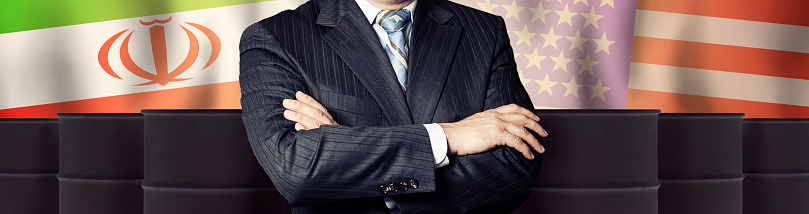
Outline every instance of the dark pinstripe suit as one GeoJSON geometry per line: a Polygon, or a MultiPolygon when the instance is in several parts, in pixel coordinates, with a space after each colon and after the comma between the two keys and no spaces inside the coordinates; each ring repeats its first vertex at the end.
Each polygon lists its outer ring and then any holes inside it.
{"type": "Polygon", "coordinates": [[[403,213],[451,212],[505,212],[518,206],[525,200],[540,168],[541,155],[534,161],[527,160],[513,148],[499,147],[480,154],[452,157],[449,165],[436,170],[427,131],[421,124],[458,121],[475,113],[513,103],[532,110],[532,104],[518,78],[512,51],[502,18],[443,0],[423,0],[418,3],[411,41],[407,91],[402,91],[377,36],[354,0],[313,0],[292,11],[286,11],[252,25],[245,30],[241,40],[240,82],[242,91],[243,120],[256,156],[279,190],[294,207],[296,213],[319,212],[334,213],[338,212],[361,213],[387,212],[382,196],[392,196],[403,213]],[[295,132],[292,122],[283,117],[282,99],[294,98],[295,91],[302,91],[311,95],[325,106],[340,125],[295,132]],[[379,190],[380,186],[412,179],[419,181],[419,189],[383,194],[379,190]]]}

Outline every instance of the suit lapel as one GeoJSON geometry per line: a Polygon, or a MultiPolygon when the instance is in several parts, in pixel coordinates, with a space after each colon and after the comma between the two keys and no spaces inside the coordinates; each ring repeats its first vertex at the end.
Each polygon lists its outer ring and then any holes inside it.
{"type": "Polygon", "coordinates": [[[404,94],[396,77],[393,69],[372,27],[354,1],[336,1],[331,0],[327,1],[318,1],[320,8],[320,13],[316,22],[320,25],[333,28],[325,30],[323,38],[335,51],[353,72],[381,107],[391,125],[413,124],[404,94]]]}
{"type": "Polygon", "coordinates": [[[454,15],[430,1],[421,0],[418,4],[416,20],[412,34],[413,46],[410,54],[406,98],[412,112],[414,122],[418,124],[432,123],[432,119],[443,90],[458,43],[460,36],[461,28],[444,24],[454,15]]]}

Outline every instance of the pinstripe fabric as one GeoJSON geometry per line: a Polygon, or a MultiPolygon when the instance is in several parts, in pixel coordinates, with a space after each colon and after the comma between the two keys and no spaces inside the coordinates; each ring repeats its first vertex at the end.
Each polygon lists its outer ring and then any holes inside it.
{"type": "Polygon", "coordinates": [[[280,192],[293,205],[295,213],[387,213],[382,196],[392,196],[403,213],[505,212],[516,207],[525,200],[539,170],[541,155],[534,161],[529,161],[514,149],[499,147],[484,153],[451,158],[451,164],[436,170],[427,133],[421,124],[458,121],[475,113],[514,102],[530,110],[532,105],[517,76],[513,55],[502,18],[443,0],[420,1],[415,11],[417,18],[413,30],[407,77],[408,87],[406,92],[402,91],[389,60],[375,33],[353,0],[313,0],[292,11],[286,11],[252,25],[245,30],[241,41],[240,82],[242,90],[243,119],[254,153],[280,192]],[[293,123],[284,119],[281,100],[294,97],[294,91],[303,91],[321,102],[341,125],[324,127],[306,131],[294,131],[293,123]],[[421,185],[418,189],[385,194],[379,193],[379,186],[411,179],[418,180],[421,185]]]}

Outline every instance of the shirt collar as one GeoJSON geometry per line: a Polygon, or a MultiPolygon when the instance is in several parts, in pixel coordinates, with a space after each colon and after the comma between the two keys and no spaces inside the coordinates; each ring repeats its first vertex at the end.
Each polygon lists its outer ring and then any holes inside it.
{"type": "MultiPolygon", "coordinates": [[[[370,24],[374,24],[376,17],[382,10],[374,6],[367,1],[369,0],[355,0],[356,2],[359,6],[368,20],[370,24]]],[[[411,13],[411,23],[414,23],[415,17],[415,12],[414,10],[416,6],[418,0],[413,0],[412,2],[403,8],[404,9],[408,9],[411,13]]]]}

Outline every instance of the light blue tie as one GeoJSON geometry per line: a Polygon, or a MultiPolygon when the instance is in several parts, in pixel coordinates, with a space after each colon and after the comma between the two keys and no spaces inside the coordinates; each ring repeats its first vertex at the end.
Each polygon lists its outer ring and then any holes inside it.
{"type": "Polygon", "coordinates": [[[411,12],[405,8],[401,10],[393,11],[382,11],[377,15],[376,22],[387,32],[389,40],[385,46],[385,49],[399,81],[403,88],[406,88],[406,82],[408,50],[408,39],[404,32],[411,20],[410,21],[411,12]]]}

